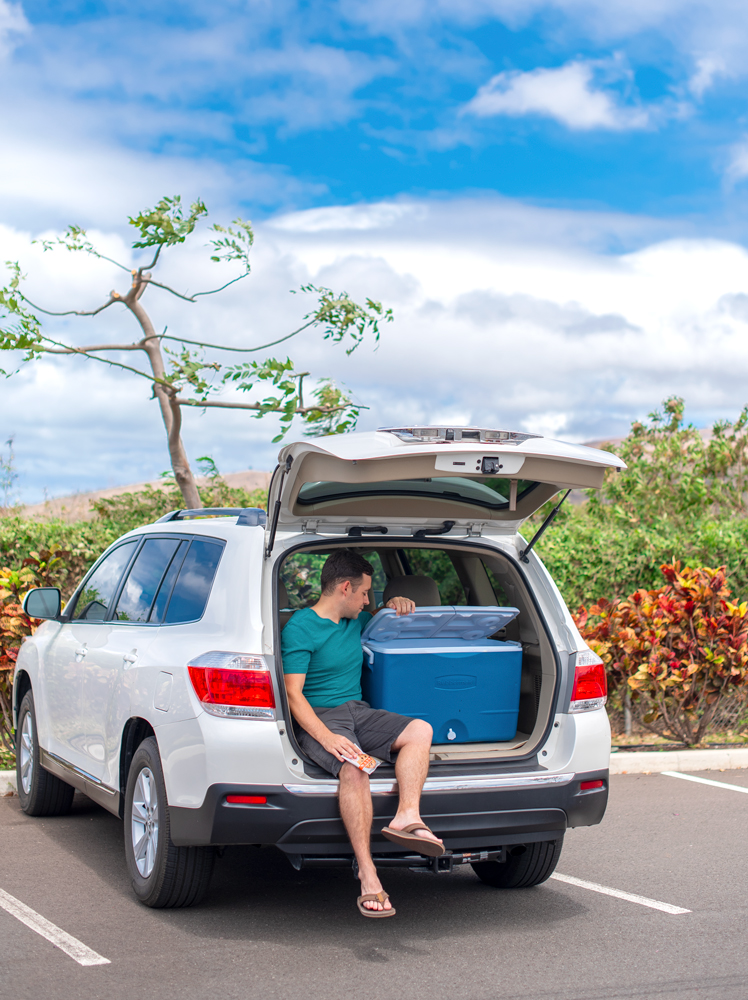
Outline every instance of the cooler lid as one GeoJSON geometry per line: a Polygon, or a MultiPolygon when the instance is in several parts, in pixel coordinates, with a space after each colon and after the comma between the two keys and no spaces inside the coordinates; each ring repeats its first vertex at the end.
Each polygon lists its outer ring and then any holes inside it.
{"type": "Polygon", "coordinates": [[[418,608],[415,612],[398,617],[394,610],[386,609],[378,612],[362,633],[362,641],[386,642],[399,639],[414,639],[449,638],[471,640],[486,638],[504,627],[519,614],[519,610],[512,607],[490,607],[438,606],[418,608]]]}

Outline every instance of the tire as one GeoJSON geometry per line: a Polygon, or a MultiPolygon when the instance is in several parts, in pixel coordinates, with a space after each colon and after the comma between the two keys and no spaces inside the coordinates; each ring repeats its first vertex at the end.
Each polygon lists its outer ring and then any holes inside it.
{"type": "Polygon", "coordinates": [[[18,714],[18,726],[16,734],[16,768],[17,790],[22,810],[29,816],[50,816],[63,815],[69,812],[74,796],[74,788],[41,767],[33,694],[30,689],[23,697],[18,714]]]}
{"type": "Polygon", "coordinates": [[[133,757],[127,781],[124,815],[126,859],[134,892],[140,901],[149,907],[170,908],[190,906],[200,902],[209,887],[216,849],[209,847],[178,847],[171,842],[168,804],[157,742],[152,736],[140,744],[133,757]]]}
{"type": "Polygon", "coordinates": [[[563,844],[563,837],[557,840],[521,845],[517,845],[507,850],[507,858],[505,862],[488,861],[472,863],[472,867],[476,875],[486,884],[496,888],[525,888],[538,885],[547,880],[554,871],[560,856],[563,844]]]}

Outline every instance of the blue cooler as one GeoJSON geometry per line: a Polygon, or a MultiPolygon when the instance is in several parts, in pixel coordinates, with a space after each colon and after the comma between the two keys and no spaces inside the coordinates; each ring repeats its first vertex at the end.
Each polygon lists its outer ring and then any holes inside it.
{"type": "Polygon", "coordinates": [[[377,614],[363,632],[364,665],[362,680],[363,697],[373,707],[423,719],[433,726],[435,744],[506,741],[515,737],[519,707],[522,649],[519,643],[486,639],[520,614],[517,608],[431,607],[398,618],[394,611],[387,609],[377,614]]]}

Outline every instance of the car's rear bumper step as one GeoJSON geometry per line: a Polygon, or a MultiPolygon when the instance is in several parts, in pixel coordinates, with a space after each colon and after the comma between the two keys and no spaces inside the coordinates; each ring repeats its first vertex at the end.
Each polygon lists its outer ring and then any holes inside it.
{"type": "MultiPolygon", "coordinates": [[[[570,780],[551,785],[517,787],[472,785],[459,790],[438,788],[424,794],[421,805],[423,819],[445,843],[445,847],[455,853],[478,852],[495,849],[497,844],[512,845],[556,839],[569,827],[593,825],[601,821],[607,801],[607,770],[572,775],[570,780]],[[602,786],[592,791],[581,790],[581,781],[602,779],[602,786]]],[[[276,845],[287,854],[308,857],[344,857],[351,848],[339,812],[337,786],[328,788],[326,794],[299,794],[282,785],[243,786],[216,784],[209,787],[203,804],[197,809],[170,806],[170,832],[174,844],[186,846],[244,844],[276,845]],[[227,800],[243,794],[262,803],[236,804],[227,800]]],[[[381,857],[402,854],[402,849],[384,838],[380,831],[394,816],[395,801],[391,793],[374,788],[373,793],[374,815],[372,850],[381,857]]]]}

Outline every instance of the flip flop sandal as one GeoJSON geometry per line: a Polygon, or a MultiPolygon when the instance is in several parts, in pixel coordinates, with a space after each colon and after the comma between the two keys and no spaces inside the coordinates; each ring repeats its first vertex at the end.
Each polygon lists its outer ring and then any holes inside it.
{"type": "Polygon", "coordinates": [[[366,894],[358,897],[357,902],[358,908],[363,916],[371,918],[386,918],[395,915],[396,911],[394,907],[388,910],[375,910],[364,907],[363,903],[371,901],[378,902],[382,904],[389,898],[388,894],[383,890],[375,894],[366,894]]]}
{"type": "Polygon", "coordinates": [[[433,835],[433,832],[422,822],[407,825],[403,830],[395,830],[387,826],[382,829],[382,834],[391,841],[406,848],[416,849],[418,853],[430,857],[440,857],[446,852],[442,844],[414,835],[413,830],[424,829],[433,835]]]}

